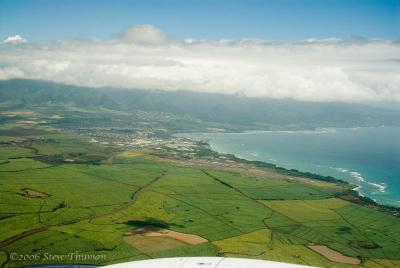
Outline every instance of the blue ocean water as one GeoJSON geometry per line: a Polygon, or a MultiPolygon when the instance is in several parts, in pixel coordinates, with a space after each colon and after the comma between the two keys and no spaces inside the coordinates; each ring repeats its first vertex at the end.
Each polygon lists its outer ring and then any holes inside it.
{"type": "Polygon", "coordinates": [[[259,160],[271,163],[287,168],[293,168],[303,171],[307,171],[324,175],[330,175],[358,185],[357,189],[361,194],[372,198],[380,203],[389,205],[400,206],[400,127],[393,127],[383,126],[379,127],[320,129],[313,131],[273,131],[238,133],[212,133],[194,134],[190,137],[208,141],[215,151],[226,153],[232,153],[239,157],[251,160],[259,160]]]}

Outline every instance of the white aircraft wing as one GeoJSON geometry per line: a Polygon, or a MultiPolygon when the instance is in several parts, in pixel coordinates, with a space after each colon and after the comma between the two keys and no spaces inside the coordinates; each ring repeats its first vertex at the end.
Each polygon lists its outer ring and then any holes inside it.
{"type": "Polygon", "coordinates": [[[129,262],[105,266],[105,268],[310,268],[310,266],[306,266],[302,265],[292,264],[270,261],[259,260],[239,258],[211,257],[177,257],[175,258],[165,258],[136,261],[129,262]]]}

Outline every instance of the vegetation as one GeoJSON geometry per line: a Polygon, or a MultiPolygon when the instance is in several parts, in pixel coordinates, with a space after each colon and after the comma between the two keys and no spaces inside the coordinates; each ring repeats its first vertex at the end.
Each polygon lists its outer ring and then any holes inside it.
{"type": "MultiPolygon", "coordinates": [[[[177,256],[228,256],[263,259],[328,267],[400,267],[400,221],[398,208],[381,206],[351,190],[352,185],[331,177],[280,168],[272,164],[239,159],[232,155],[221,155],[211,149],[207,144],[174,137],[172,133],[183,131],[226,131],[253,128],[291,128],[325,126],[336,126],[335,115],[327,121],[320,105],[289,102],[295,113],[307,106],[304,126],[292,125],[298,118],[292,114],[286,114],[288,120],[277,123],[280,119],[274,117],[275,106],[263,109],[265,102],[237,97],[208,96],[194,93],[183,93],[178,100],[175,93],[115,90],[112,96],[102,89],[88,89],[38,81],[22,80],[0,81],[0,267],[12,267],[41,264],[68,263],[110,264],[125,261],[177,256]],[[200,243],[192,244],[169,237],[152,237],[138,231],[154,227],[197,238],[200,243]],[[313,246],[323,246],[361,264],[351,264],[330,260],[313,246]],[[250,106],[256,108],[257,116],[246,110],[250,106]],[[232,108],[225,107],[232,102],[232,108]]],[[[345,125],[357,119],[363,125],[370,125],[400,118],[391,111],[377,109],[367,116],[361,106],[351,112],[344,107],[340,111],[348,116],[349,120],[345,125]]],[[[287,100],[278,105],[288,105],[287,100]]]]}
{"type": "Polygon", "coordinates": [[[319,266],[340,267],[387,267],[385,263],[396,264],[399,260],[399,247],[400,243],[399,218],[335,197],[347,190],[347,185],[339,182],[314,181],[307,178],[291,177],[266,167],[254,168],[269,171],[258,176],[249,176],[244,173],[199,167],[182,167],[186,163],[157,157],[142,151],[126,151],[86,142],[80,138],[55,132],[45,139],[37,133],[21,138],[27,141],[41,140],[41,144],[16,142],[9,136],[0,148],[2,157],[0,177],[1,190],[0,201],[0,258],[2,265],[7,267],[60,262],[59,258],[44,258],[44,254],[63,255],[65,263],[86,263],[103,264],[160,257],[201,255],[206,256],[228,256],[265,259],[319,266]],[[191,246],[167,237],[150,238],[143,236],[129,244],[129,232],[147,226],[153,226],[202,237],[209,242],[191,246]],[[338,252],[361,261],[359,266],[330,261],[311,249],[308,245],[325,245],[338,252]],[[77,251],[89,255],[101,256],[96,259],[68,259],[68,254],[77,251]],[[89,156],[98,156],[98,162],[65,162],[63,157],[86,160],[89,156]],[[15,260],[13,252],[25,256],[41,254],[38,260],[15,260]]]}
{"type": "MultiPolygon", "coordinates": [[[[51,82],[19,79],[0,81],[0,107],[19,109],[48,106],[57,107],[63,106],[70,107],[78,107],[82,109],[68,112],[74,115],[59,119],[58,124],[70,125],[83,124],[105,124],[104,120],[112,114],[114,120],[107,122],[115,126],[126,127],[128,122],[132,123],[145,117],[150,121],[156,121],[172,131],[195,131],[216,128],[234,131],[253,129],[312,129],[318,127],[342,127],[392,125],[400,125],[399,111],[354,104],[310,102],[303,102],[291,100],[275,100],[264,98],[250,98],[220,94],[208,94],[185,91],[174,92],[139,90],[129,90],[106,88],[97,89],[59,84],[51,82]],[[83,112],[88,109],[95,112],[90,115],[96,120],[87,121],[83,118],[77,119],[85,116],[83,112]]],[[[8,120],[0,117],[1,120],[8,120]]]]}

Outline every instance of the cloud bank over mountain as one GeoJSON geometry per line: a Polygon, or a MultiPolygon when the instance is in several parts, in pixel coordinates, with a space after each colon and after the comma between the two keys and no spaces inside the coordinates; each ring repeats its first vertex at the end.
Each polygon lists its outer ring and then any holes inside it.
{"type": "Polygon", "coordinates": [[[18,42],[5,42],[0,45],[0,79],[21,78],[41,79],[78,85],[122,87],[136,89],[186,90],[278,98],[291,98],[299,100],[359,102],[400,102],[400,43],[386,40],[367,40],[360,38],[341,40],[335,38],[322,40],[314,39],[292,42],[279,42],[247,39],[235,40],[198,40],[191,38],[180,40],[174,40],[161,30],[151,25],[138,25],[121,32],[115,40],[63,40],[55,43],[43,44],[34,44],[18,42]]]}

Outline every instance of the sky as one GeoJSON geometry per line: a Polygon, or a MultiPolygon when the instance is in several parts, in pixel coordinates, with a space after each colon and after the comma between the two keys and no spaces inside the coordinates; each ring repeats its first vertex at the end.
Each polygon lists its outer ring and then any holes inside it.
{"type": "Polygon", "coordinates": [[[148,0],[144,1],[106,0],[0,0],[0,79],[21,78],[41,79],[78,85],[103,87],[108,86],[138,89],[187,90],[279,98],[292,98],[300,100],[357,102],[400,102],[400,0],[234,0],[230,1],[206,0],[148,0]]]}
{"type": "Polygon", "coordinates": [[[272,40],[295,40],[313,38],[348,38],[352,36],[362,36],[367,38],[400,39],[400,0],[234,0],[229,1],[213,0],[96,0],[34,0],[0,0],[0,39],[17,33],[34,42],[39,42],[69,38],[98,38],[103,39],[110,38],[122,29],[138,24],[151,24],[163,29],[176,38],[194,37],[200,39],[221,39],[254,38],[272,40]]]}

